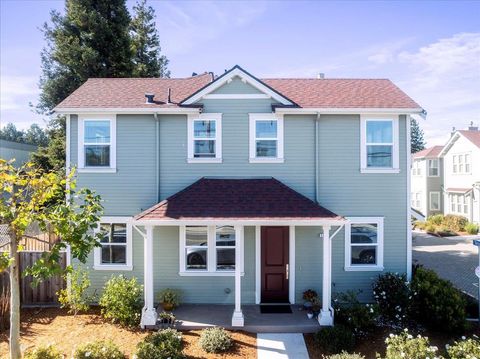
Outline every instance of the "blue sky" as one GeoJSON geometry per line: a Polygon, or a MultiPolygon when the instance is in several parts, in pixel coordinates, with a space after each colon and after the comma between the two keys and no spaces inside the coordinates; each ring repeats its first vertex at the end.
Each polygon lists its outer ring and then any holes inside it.
{"type": "MultiPolygon", "coordinates": [[[[326,72],[326,77],[341,78],[345,77],[390,78],[428,111],[427,120],[422,122],[429,145],[440,144],[447,138],[451,127],[465,128],[471,120],[480,126],[480,2],[476,1],[377,1],[255,2],[149,1],[157,13],[157,27],[160,33],[163,52],[170,60],[170,69],[175,77],[189,76],[193,72],[213,71],[218,74],[238,63],[258,77],[314,77],[319,72],[326,72]]],[[[0,37],[1,125],[11,121],[22,129],[34,122],[44,125],[43,119],[30,110],[28,103],[37,101],[40,70],[40,52],[44,44],[39,28],[48,19],[51,8],[63,11],[64,1],[0,0],[0,37]]],[[[128,1],[129,9],[134,4],[128,1]]]]}

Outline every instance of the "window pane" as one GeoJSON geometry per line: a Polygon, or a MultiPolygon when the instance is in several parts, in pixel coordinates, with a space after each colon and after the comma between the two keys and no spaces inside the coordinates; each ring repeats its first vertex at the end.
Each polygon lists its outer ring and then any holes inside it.
{"type": "Polygon", "coordinates": [[[92,167],[108,167],[110,164],[110,145],[85,145],[85,166],[92,167]]]}
{"type": "Polygon", "coordinates": [[[101,144],[106,143],[110,143],[110,121],[84,121],[85,128],[84,135],[84,143],[97,143],[101,144]]]}
{"type": "Polygon", "coordinates": [[[205,226],[187,226],[186,229],[186,245],[189,246],[205,246],[205,248],[208,244],[208,238],[207,227],[205,226]]]}
{"type": "Polygon", "coordinates": [[[198,120],[194,121],[194,137],[205,138],[215,138],[216,134],[216,121],[212,120],[198,120]]]}
{"type": "Polygon", "coordinates": [[[110,242],[111,232],[111,225],[109,224],[100,224],[100,230],[103,234],[104,232],[104,237],[99,241],[102,243],[108,243],[110,242]]]}
{"type": "Polygon", "coordinates": [[[393,139],[392,128],[392,121],[367,121],[366,128],[367,126],[367,143],[393,143],[392,137],[393,139]]]}
{"type": "Polygon", "coordinates": [[[439,194],[435,193],[434,192],[431,196],[431,208],[435,210],[440,208],[439,200],[439,194]]]}
{"type": "Polygon", "coordinates": [[[272,138],[276,139],[277,137],[277,121],[275,120],[259,120],[261,121],[256,121],[256,138],[272,138]]]}
{"type": "Polygon", "coordinates": [[[112,243],[126,243],[127,235],[126,228],[126,224],[113,224],[112,227],[112,243]]]}
{"type": "Polygon", "coordinates": [[[351,224],[351,243],[357,244],[360,243],[377,243],[377,224],[351,224]]]}
{"type": "Polygon", "coordinates": [[[256,157],[277,157],[277,141],[275,140],[257,140],[256,143],[256,157]]]}
{"type": "Polygon", "coordinates": [[[351,263],[354,264],[376,264],[376,247],[370,246],[352,246],[351,249],[351,263]]]}
{"type": "Polygon", "coordinates": [[[376,146],[369,145],[367,148],[367,167],[392,167],[392,154],[393,146],[389,145],[385,146],[376,146]]]}
{"type": "Polygon", "coordinates": [[[234,270],[235,268],[235,249],[233,248],[220,248],[218,249],[217,250],[217,263],[216,268],[219,270],[234,270]]]}
{"type": "Polygon", "coordinates": [[[210,158],[215,157],[215,140],[195,140],[194,143],[194,157],[198,158],[205,157],[210,158]]]}
{"type": "Polygon", "coordinates": [[[235,246],[235,231],[233,226],[220,226],[222,227],[217,227],[216,232],[216,246],[235,246]]]}
{"type": "Polygon", "coordinates": [[[199,248],[186,248],[186,268],[189,269],[207,269],[207,249],[199,248]]]}
{"type": "Polygon", "coordinates": [[[120,245],[102,245],[102,263],[105,264],[125,264],[126,262],[126,246],[120,245]]]}

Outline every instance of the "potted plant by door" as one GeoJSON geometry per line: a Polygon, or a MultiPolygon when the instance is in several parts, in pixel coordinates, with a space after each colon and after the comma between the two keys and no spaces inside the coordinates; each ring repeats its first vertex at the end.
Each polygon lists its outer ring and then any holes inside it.
{"type": "Polygon", "coordinates": [[[318,297],[318,295],[316,291],[312,289],[309,289],[303,292],[304,305],[304,309],[306,310],[310,310],[312,308],[314,299],[318,297]]]}
{"type": "Polygon", "coordinates": [[[167,311],[171,311],[180,304],[180,293],[176,290],[169,288],[167,288],[163,290],[158,294],[158,299],[162,304],[164,310],[167,311]]]}
{"type": "Polygon", "coordinates": [[[318,317],[319,313],[320,315],[321,305],[321,301],[318,297],[314,297],[312,301],[312,309],[311,307],[314,317],[318,317]]]}

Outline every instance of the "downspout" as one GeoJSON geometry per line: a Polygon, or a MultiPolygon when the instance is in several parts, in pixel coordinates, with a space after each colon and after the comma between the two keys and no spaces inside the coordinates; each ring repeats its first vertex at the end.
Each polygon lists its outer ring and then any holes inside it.
{"type": "Polygon", "coordinates": [[[315,192],[314,190],[315,197],[315,201],[318,205],[319,201],[318,194],[319,176],[318,172],[319,168],[319,161],[318,146],[319,148],[318,141],[318,135],[319,125],[320,113],[317,113],[317,116],[315,120],[315,163],[314,168],[315,166],[315,192]]]}
{"type": "Polygon", "coordinates": [[[156,192],[156,203],[160,202],[160,197],[159,199],[160,193],[159,184],[160,170],[160,166],[159,145],[159,125],[158,114],[154,112],[155,124],[155,134],[156,154],[155,158],[156,162],[156,192]]]}

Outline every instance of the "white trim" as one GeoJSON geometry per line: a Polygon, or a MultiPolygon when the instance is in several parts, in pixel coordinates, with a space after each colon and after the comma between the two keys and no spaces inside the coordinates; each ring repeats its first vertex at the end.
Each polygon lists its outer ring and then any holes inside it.
{"type": "MultiPolygon", "coordinates": [[[[434,158],[430,159],[426,159],[427,175],[427,177],[439,177],[440,175],[440,162],[439,158],[434,158]],[[437,175],[431,175],[430,172],[430,161],[436,161],[437,163],[436,170],[437,168],[437,175]]],[[[433,170],[436,167],[432,167],[433,170]]]]}
{"type": "Polygon", "coordinates": [[[407,241],[407,251],[406,255],[407,261],[407,266],[406,270],[407,276],[407,280],[410,281],[412,277],[412,236],[411,213],[411,177],[408,172],[411,167],[412,156],[411,155],[411,118],[407,114],[406,119],[406,153],[407,151],[406,159],[407,165],[406,163],[407,172],[406,170],[407,180],[406,207],[406,219],[407,241]]]}
{"type": "Polygon", "coordinates": [[[331,281],[332,275],[332,240],[330,236],[330,231],[331,227],[326,224],[323,228],[323,256],[322,283],[322,307],[318,320],[319,324],[325,326],[333,326],[333,310],[331,304],[331,291],[332,285],[331,281]]]}
{"type": "Polygon", "coordinates": [[[102,113],[103,114],[117,115],[118,114],[134,114],[138,113],[147,114],[152,114],[152,115],[156,113],[161,114],[195,114],[200,112],[200,108],[187,108],[183,107],[163,108],[154,108],[150,107],[146,108],[133,108],[111,107],[102,108],[80,107],[72,107],[70,108],[54,108],[54,112],[60,114],[70,114],[85,115],[87,116],[93,113],[96,114],[102,113]]]}
{"type": "Polygon", "coordinates": [[[144,239],[144,306],[142,310],[141,327],[144,328],[148,325],[155,325],[157,320],[157,313],[154,306],[154,284],[153,261],[153,226],[146,226],[146,235],[144,239]]]}
{"type": "Polygon", "coordinates": [[[344,271],[382,271],[384,268],[383,264],[384,254],[384,217],[348,217],[349,223],[345,225],[345,254],[344,271]],[[351,224],[377,224],[377,244],[360,244],[377,248],[376,255],[376,265],[359,265],[351,264],[351,224]]]}
{"type": "Polygon", "coordinates": [[[279,115],[274,113],[249,113],[249,163],[284,163],[284,120],[283,115],[279,115]],[[269,138],[265,140],[277,140],[277,157],[257,157],[256,154],[256,121],[261,121],[270,120],[277,122],[277,134],[276,138],[269,138]]]}
{"type": "Polygon", "coordinates": [[[71,158],[71,147],[70,149],[71,143],[71,117],[69,113],[66,117],[66,151],[65,149],[66,155],[66,175],[68,176],[70,172],[71,158]]]}
{"type": "Polygon", "coordinates": [[[263,226],[288,226],[292,225],[299,226],[318,226],[329,225],[331,226],[342,225],[348,222],[348,219],[341,219],[297,220],[276,220],[254,219],[243,219],[238,220],[220,219],[217,220],[213,219],[207,219],[177,220],[173,219],[169,220],[155,220],[142,219],[134,221],[134,224],[140,226],[146,225],[165,226],[174,226],[191,225],[195,226],[200,225],[231,225],[240,224],[246,226],[254,226],[258,225],[263,226]]]}
{"type": "Polygon", "coordinates": [[[438,191],[430,191],[429,194],[429,210],[432,211],[439,211],[441,207],[440,202],[440,192],[438,191]],[[437,195],[438,197],[438,208],[432,208],[432,203],[433,203],[432,199],[432,195],[437,195]]]}
{"type": "Polygon", "coordinates": [[[91,167],[87,168],[78,168],[77,172],[80,173],[116,173],[118,169],[114,168],[106,168],[108,167],[100,168],[94,168],[91,167]]]}
{"type": "Polygon", "coordinates": [[[237,327],[244,327],[244,317],[241,308],[241,273],[243,265],[242,265],[244,258],[244,227],[239,225],[234,226],[235,234],[235,239],[236,243],[235,256],[235,306],[234,311],[232,317],[232,326],[237,327]]]}
{"type": "Polygon", "coordinates": [[[202,113],[202,114],[194,115],[192,114],[188,115],[187,134],[188,139],[187,152],[187,163],[222,163],[222,113],[202,113]],[[206,158],[205,157],[199,158],[194,157],[194,121],[198,120],[211,120],[215,121],[215,138],[210,138],[210,140],[215,140],[215,158],[206,158]]]}
{"type": "Polygon", "coordinates": [[[203,99],[207,99],[212,100],[210,99],[223,100],[228,100],[233,99],[237,100],[254,99],[267,99],[271,98],[271,96],[267,94],[260,94],[208,94],[203,96],[203,99]]]}
{"type": "Polygon", "coordinates": [[[215,90],[222,86],[230,80],[237,76],[241,78],[244,83],[248,83],[265,94],[269,95],[272,98],[285,105],[292,105],[291,101],[271,89],[239,68],[238,67],[233,69],[223,76],[210,84],[200,91],[183,102],[183,104],[188,105],[192,104],[200,100],[215,90]]]}
{"type": "Polygon", "coordinates": [[[400,173],[399,162],[399,116],[387,115],[366,115],[362,114],[360,117],[360,173],[400,173]],[[392,167],[368,167],[367,164],[367,123],[372,121],[392,121],[392,143],[385,143],[384,145],[392,146],[392,167]]]}
{"type": "Polygon", "coordinates": [[[255,304],[261,304],[261,226],[257,225],[255,227],[255,304]]]}
{"type": "Polygon", "coordinates": [[[289,279],[288,277],[289,283],[289,300],[290,304],[295,304],[295,274],[296,271],[295,264],[296,266],[295,259],[296,254],[295,249],[296,242],[295,231],[295,226],[289,226],[289,279]]]}
{"type": "Polygon", "coordinates": [[[388,114],[393,115],[416,114],[421,114],[424,110],[420,108],[330,108],[326,107],[322,108],[287,108],[277,107],[275,110],[276,113],[289,114],[332,114],[366,114],[388,114]]]}

